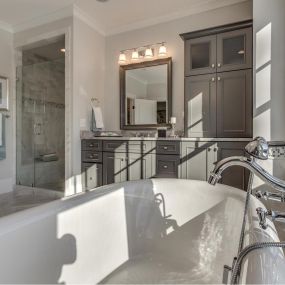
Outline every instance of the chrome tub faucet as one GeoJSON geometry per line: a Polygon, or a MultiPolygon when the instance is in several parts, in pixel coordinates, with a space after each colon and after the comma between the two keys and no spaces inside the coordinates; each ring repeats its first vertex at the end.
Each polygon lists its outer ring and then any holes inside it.
{"type": "Polygon", "coordinates": [[[245,147],[246,152],[248,153],[250,157],[240,156],[235,156],[223,159],[217,163],[214,169],[211,173],[207,183],[214,185],[221,179],[223,171],[228,168],[232,166],[240,166],[246,168],[266,183],[275,189],[281,192],[285,192],[285,181],[282,180],[275,177],[269,173],[258,164],[256,163],[255,158],[259,159],[264,160],[268,159],[269,152],[269,148],[268,144],[265,139],[261,137],[257,137],[245,147]]]}

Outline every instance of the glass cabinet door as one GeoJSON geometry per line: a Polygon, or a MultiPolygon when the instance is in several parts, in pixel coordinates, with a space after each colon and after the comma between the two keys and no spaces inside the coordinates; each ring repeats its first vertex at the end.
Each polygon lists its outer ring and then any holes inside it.
{"type": "Polygon", "coordinates": [[[190,39],[186,41],[185,45],[185,62],[186,60],[185,70],[186,76],[212,73],[216,72],[216,35],[212,36],[208,36],[195,39],[190,39]]]}
{"type": "Polygon", "coordinates": [[[251,68],[252,62],[252,48],[251,50],[252,42],[252,29],[250,28],[243,29],[224,33],[217,35],[217,71],[220,72],[243,69],[251,68]]]}

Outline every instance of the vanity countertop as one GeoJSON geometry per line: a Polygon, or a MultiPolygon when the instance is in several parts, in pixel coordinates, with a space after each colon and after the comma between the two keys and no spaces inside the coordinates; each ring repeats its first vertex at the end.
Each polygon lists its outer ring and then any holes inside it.
{"type": "Polygon", "coordinates": [[[81,139],[86,139],[107,140],[119,140],[140,141],[155,141],[159,140],[164,141],[183,141],[187,142],[187,141],[191,142],[192,141],[197,142],[201,142],[218,141],[216,142],[223,141],[223,142],[230,141],[228,142],[234,141],[239,142],[250,141],[253,139],[251,138],[196,138],[176,137],[157,138],[155,137],[141,137],[121,136],[122,137],[116,136],[117,137],[107,136],[102,137],[98,136],[96,138],[92,132],[82,132],[81,135],[81,139]]]}

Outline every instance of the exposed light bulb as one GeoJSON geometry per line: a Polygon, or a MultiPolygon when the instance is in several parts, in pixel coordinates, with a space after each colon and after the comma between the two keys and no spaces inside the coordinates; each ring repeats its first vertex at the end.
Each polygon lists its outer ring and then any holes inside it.
{"type": "Polygon", "coordinates": [[[140,60],[139,59],[139,54],[137,50],[135,49],[132,53],[132,57],[130,58],[134,61],[140,60]]]}
{"type": "Polygon", "coordinates": [[[153,52],[151,48],[149,46],[145,51],[145,57],[146,59],[151,58],[153,58],[153,52]]]}
{"type": "Polygon", "coordinates": [[[118,60],[119,64],[123,64],[126,63],[126,56],[124,52],[121,52],[119,58],[119,62],[118,60]]]}
{"type": "Polygon", "coordinates": [[[158,56],[163,57],[167,56],[167,49],[165,45],[164,44],[163,42],[161,46],[160,45],[158,56]]]}

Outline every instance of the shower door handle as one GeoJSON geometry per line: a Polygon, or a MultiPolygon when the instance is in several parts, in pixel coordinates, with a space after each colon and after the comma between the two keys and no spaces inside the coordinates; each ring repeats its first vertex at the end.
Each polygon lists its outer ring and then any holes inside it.
{"type": "Polygon", "coordinates": [[[34,135],[41,135],[42,131],[41,133],[42,127],[41,129],[42,125],[40,124],[34,124],[34,135]]]}

